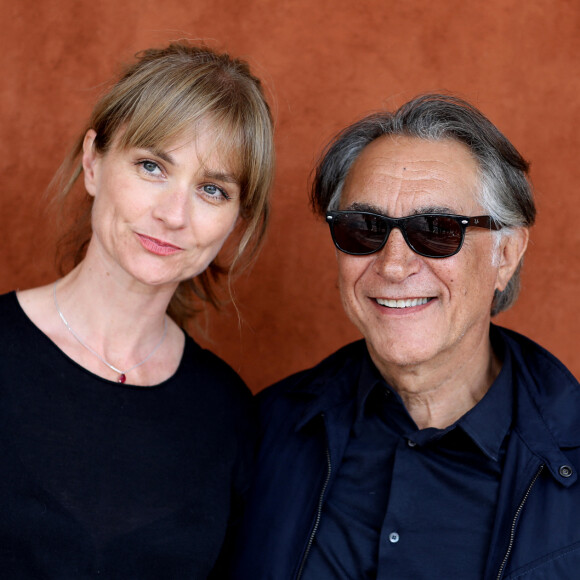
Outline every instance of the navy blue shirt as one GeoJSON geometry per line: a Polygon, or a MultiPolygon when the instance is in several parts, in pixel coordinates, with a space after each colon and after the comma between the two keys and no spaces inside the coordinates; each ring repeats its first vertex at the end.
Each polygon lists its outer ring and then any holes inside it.
{"type": "Polygon", "coordinates": [[[357,415],[344,457],[326,498],[318,531],[304,570],[303,580],[338,579],[446,579],[455,578],[480,580],[483,576],[492,530],[505,450],[512,420],[513,400],[510,356],[506,353],[501,372],[481,401],[455,423],[446,429],[430,428],[419,430],[405,408],[399,395],[386,384],[369,357],[363,365],[358,386],[357,415]]]}

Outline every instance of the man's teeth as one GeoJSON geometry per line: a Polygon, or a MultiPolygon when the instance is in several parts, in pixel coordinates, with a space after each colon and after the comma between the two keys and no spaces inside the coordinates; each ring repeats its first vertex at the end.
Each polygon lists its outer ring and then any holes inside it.
{"type": "Polygon", "coordinates": [[[391,308],[407,308],[425,304],[429,301],[429,298],[419,298],[403,300],[397,300],[383,299],[377,298],[376,300],[379,305],[385,306],[391,308]]]}

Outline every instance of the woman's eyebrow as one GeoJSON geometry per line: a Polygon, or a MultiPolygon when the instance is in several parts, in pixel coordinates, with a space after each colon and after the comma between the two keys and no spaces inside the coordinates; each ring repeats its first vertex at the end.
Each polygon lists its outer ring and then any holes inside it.
{"type": "Polygon", "coordinates": [[[170,165],[175,165],[175,161],[171,154],[161,149],[154,147],[143,147],[142,149],[148,152],[154,156],[159,158],[167,163],[172,164],[170,165]]]}
{"type": "MultiPolygon", "coordinates": [[[[232,173],[226,171],[209,169],[205,167],[204,172],[205,178],[217,180],[238,185],[240,184],[240,179],[232,173]]],[[[176,164],[174,157],[170,153],[155,147],[144,147],[143,149],[148,152],[169,164],[174,165],[176,164]]]]}
{"type": "Polygon", "coordinates": [[[209,169],[205,168],[204,174],[207,178],[234,184],[239,186],[240,182],[239,179],[234,175],[230,173],[222,171],[209,169]]]}

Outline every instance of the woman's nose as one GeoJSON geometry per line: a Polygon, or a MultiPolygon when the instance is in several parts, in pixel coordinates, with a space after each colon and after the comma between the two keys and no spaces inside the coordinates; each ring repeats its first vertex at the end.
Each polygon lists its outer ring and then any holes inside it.
{"type": "Polygon", "coordinates": [[[189,203],[189,193],[185,187],[176,187],[169,190],[167,190],[155,200],[155,205],[153,209],[153,216],[158,219],[164,222],[168,228],[177,229],[184,227],[186,225],[188,216],[190,210],[189,203]]]}

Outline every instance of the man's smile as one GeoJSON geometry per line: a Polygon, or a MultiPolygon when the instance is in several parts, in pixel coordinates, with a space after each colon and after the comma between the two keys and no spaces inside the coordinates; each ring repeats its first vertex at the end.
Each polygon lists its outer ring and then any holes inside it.
{"type": "Polygon", "coordinates": [[[384,306],[390,308],[396,308],[400,309],[405,308],[409,308],[422,305],[428,302],[434,298],[424,298],[402,299],[389,299],[375,298],[375,300],[379,305],[384,306]]]}

